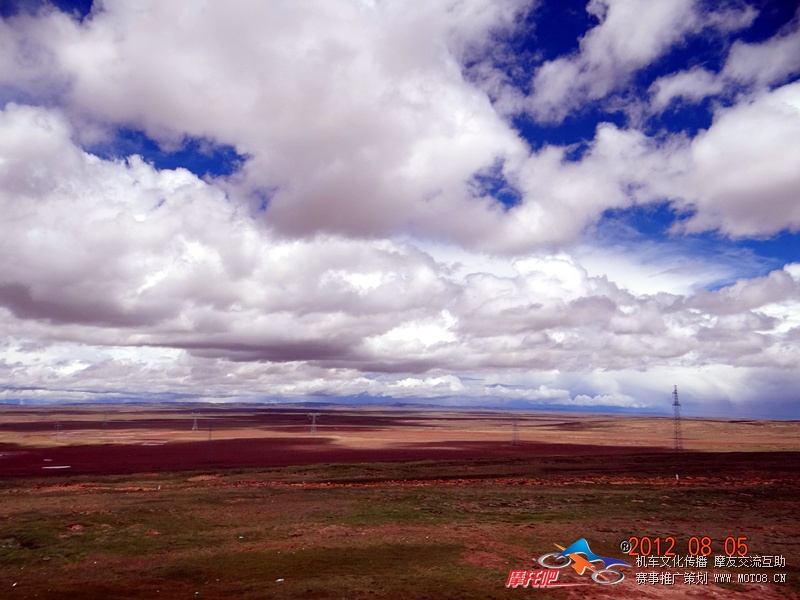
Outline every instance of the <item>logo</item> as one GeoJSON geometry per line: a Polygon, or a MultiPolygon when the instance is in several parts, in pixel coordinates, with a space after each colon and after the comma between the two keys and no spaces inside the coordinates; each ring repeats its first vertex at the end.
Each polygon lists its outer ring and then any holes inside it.
{"type": "Polygon", "coordinates": [[[630,567],[630,564],[622,560],[598,555],[592,552],[585,538],[581,538],[565,548],[557,544],[554,545],[561,551],[542,555],[538,559],[538,563],[545,569],[535,570],[510,571],[506,584],[507,588],[525,587],[548,588],[587,585],[583,582],[558,582],[560,570],[570,566],[581,576],[589,571],[594,582],[604,585],[613,585],[621,582],[624,578],[624,574],[620,571],[609,567],[624,566],[630,567]]]}
{"type": "Polygon", "coordinates": [[[629,563],[618,559],[600,556],[592,552],[585,538],[581,538],[566,548],[555,544],[561,551],[560,553],[551,553],[541,556],[538,560],[539,564],[548,569],[561,569],[570,566],[581,576],[587,571],[591,571],[591,578],[597,583],[605,585],[612,585],[621,582],[624,578],[624,574],[617,570],[609,568],[618,565],[631,567],[629,563]],[[598,569],[595,563],[600,563],[603,567],[598,569]]]}

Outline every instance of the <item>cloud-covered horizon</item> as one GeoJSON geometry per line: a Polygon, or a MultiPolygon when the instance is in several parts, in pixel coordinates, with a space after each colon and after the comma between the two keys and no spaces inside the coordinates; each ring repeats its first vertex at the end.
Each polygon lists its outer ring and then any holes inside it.
{"type": "Polygon", "coordinates": [[[711,10],[702,2],[609,0],[574,3],[559,20],[580,13],[584,29],[577,36],[566,26],[555,44],[552,8],[524,0],[408,3],[356,1],[210,3],[103,0],[85,14],[44,3],[24,3],[0,15],[0,377],[0,401],[175,397],[213,401],[324,397],[432,402],[469,406],[492,404],[669,410],[671,385],[678,384],[689,414],[797,418],[800,357],[800,169],[800,13],[764,3],[711,10]]]}

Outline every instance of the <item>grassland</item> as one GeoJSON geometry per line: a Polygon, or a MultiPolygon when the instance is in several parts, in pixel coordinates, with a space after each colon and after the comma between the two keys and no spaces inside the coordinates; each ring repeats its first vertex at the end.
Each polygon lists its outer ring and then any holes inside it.
{"type": "MultiPolygon", "coordinates": [[[[540,598],[800,598],[800,549],[797,520],[800,503],[800,452],[687,452],[679,454],[633,450],[622,453],[529,452],[537,443],[530,429],[508,455],[436,457],[428,460],[325,462],[325,452],[316,456],[324,462],[240,468],[210,464],[203,467],[102,474],[41,473],[6,476],[0,480],[0,598],[97,599],[126,598],[273,598],[504,599],[531,595],[540,598]],[[628,569],[621,585],[555,589],[505,588],[510,569],[535,569],[535,557],[585,536],[596,553],[620,557],[619,542],[631,536],[674,537],[682,555],[690,537],[710,536],[719,555],[726,537],[748,537],[749,555],[782,555],[787,567],[756,571],[787,574],[786,584],[685,584],[679,575],[674,586],[637,585],[634,572],[654,569],[628,569]]],[[[450,429],[404,417],[383,423],[385,434],[376,444],[412,425],[430,433],[426,445],[438,449],[437,441],[464,449],[464,441],[492,428],[454,419],[450,429]]],[[[599,427],[570,427],[571,442],[590,444],[599,427]]],[[[368,446],[365,431],[327,433],[321,428],[320,435],[349,435],[368,446]]],[[[167,437],[163,427],[138,433],[167,437]]],[[[709,569],[730,572],[736,574],[743,569],[709,569]]]]}

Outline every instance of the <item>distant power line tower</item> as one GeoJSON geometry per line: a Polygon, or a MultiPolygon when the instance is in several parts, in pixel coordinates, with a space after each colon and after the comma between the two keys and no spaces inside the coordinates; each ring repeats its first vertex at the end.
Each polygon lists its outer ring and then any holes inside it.
{"type": "Polygon", "coordinates": [[[316,434],[317,432],[317,419],[320,415],[320,413],[308,413],[309,420],[310,418],[311,420],[311,434],[316,434]]]}
{"type": "Polygon", "coordinates": [[[681,406],[678,397],[677,385],[675,385],[674,390],[672,394],[673,398],[674,418],[674,444],[676,452],[681,452],[683,449],[682,439],[681,420],[680,410],[681,406]]]}
{"type": "Polygon", "coordinates": [[[60,421],[55,422],[55,434],[56,440],[61,440],[62,426],[60,421]]]}
{"type": "Polygon", "coordinates": [[[198,431],[199,427],[198,426],[198,414],[196,413],[192,413],[193,420],[192,431],[198,431]]]}
{"type": "Polygon", "coordinates": [[[519,446],[520,444],[519,434],[518,417],[514,416],[512,420],[512,446],[519,446]]]}

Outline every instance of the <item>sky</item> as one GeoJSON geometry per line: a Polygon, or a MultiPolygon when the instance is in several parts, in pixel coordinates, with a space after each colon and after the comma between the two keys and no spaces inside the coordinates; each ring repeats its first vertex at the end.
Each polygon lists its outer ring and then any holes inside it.
{"type": "Polygon", "coordinates": [[[775,0],[426,0],[230,0],[223,2],[191,0],[0,0],[0,401],[7,403],[126,401],[317,401],[670,413],[675,384],[686,416],[800,419],[800,14],[797,1],[775,0]]]}

